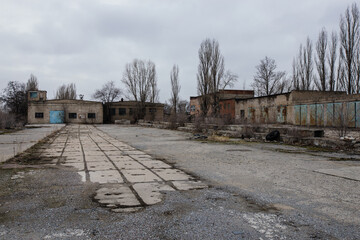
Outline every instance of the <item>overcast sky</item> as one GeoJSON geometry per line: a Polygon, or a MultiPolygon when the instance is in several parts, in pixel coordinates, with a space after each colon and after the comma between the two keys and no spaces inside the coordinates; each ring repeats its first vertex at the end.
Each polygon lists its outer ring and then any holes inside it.
{"type": "Polygon", "coordinates": [[[32,72],[39,80],[40,89],[47,90],[49,98],[53,98],[57,87],[64,83],[76,83],[78,94],[84,94],[86,99],[91,99],[92,93],[106,82],[112,80],[122,89],[121,80],[125,64],[136,58],[153,61],[156,65],[160,95],[160,101],[164,102],[170,98],[170,82],[169,75],[173,64],[178,64],[180,70],[181,98],[186,99],[197,94],[196,76],[198,61],[198,50],[201,42],[208,37],[217,39],[225,59],[225,67],[238,75],[240,79],[234,88],[249,89],[255,72],[255,67],[265,55],[274,58],[278,65],[278,70],[284,70],[290,73],[293,58],[297,53],[300,44],[305,42],[308,35],[315,43],[319,31],[324,27],[329,31],[338,31],[340,16],[354,0],[192,0],[77,0],[0,0],[0,89],[5,88],[8,81],[17,81],[26,82],[32,72]]]}

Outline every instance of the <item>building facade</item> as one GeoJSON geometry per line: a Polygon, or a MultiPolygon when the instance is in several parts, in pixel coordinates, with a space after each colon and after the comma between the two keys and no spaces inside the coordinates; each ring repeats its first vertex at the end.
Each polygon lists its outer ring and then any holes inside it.
{"type": "MultiPolygon", "coordinates": [[[[30,91],[28,94],[28,123],[31,124],[79,123],[98,124],[105,123],[113,123],[117,120],[128,120],[132,121],[137,120],[137,115],[139,107],[139,103],[134,101],[123,101],[104,104],[96,101],[76,100],[47,100],[46,91],[30,91]]],[[[143,118],[146,121],[163,121],[164,105],[159,103],[145,103],[143,118]]]]}
{"type": "Polygon", "coordinates": [[[28,106],[28,124],[45,124],[49,123],[53,124],[60,123],[87,123],[98,124],[103,123],[103,107],[101,102],[88,101],[80,100],[46,100],[42,101],[29,101],[28,106]]]}
{"type": "MultiPolygon", "coordinates": [[[[227,116],[231,116],[233,119],[235,116],[235,99],[242,99],[253,98],[254,96],[254,91],[252,90],[219,90],[218,95],[219,99],[220,115],[224,117],[227,116]]],[[[190,97],[190,115],[194,116],[198,116],[202,114],[201,107],[201,102],[202,96],[197,96],[195,97],[190,97]]],[[[210,107],[207,115],[211,115],[212,111],[211,107],[210,107]]],[[[210,97],[210,106],[211,104],[211,95],[210,97]]]]}
{"type": "Polygon", "coordinates": [[[288,93],[246,99],[235,99],[235,121],[240,123],[261,124],[271,123],[284,124],[289,124],[303,126],[334,127],[353,127],[360,128],[360,94],[349,95],[344,92],[299,91],[293,91],[288,93]]]}
{"type": "MultiPolygon", "coordinates": [[[[107,121],[113,123],[118,120],[128,120],[132,122],[137,120],[138,115],[138,111],[140,111],[139,103],[135,101],[120,101],[116,102],[108,103],[104,105],[104,114],[108,114],[108,117],[107,121]]],[[[163,121],[164,109],[164,104],[158,103],[153,103],[147,102],[144,109],[143,118],[146,121],[163,121]]]]}

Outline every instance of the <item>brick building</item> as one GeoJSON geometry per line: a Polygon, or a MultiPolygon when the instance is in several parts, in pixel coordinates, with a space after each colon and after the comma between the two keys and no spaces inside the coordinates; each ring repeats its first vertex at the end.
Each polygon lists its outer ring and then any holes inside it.
{"type": "MultiPolygon", "coordinates": [[[[219,90],[218,94],[220,101],[219,103],[220,107],[220,115],[223,116],[230,116],[234,118],[235,118],[235,99],[243,99],[250,98],[254,97],[254,91],[252,90],[219,90]]],[[[195,97],[190,97],[190,115],[192,115],[196,116],[201,115],[201,111],[200,104],[202,96],[197,96],[195,97]]],[[[211,115],[211,106],[208,112],[208,115],[211,115]]],[[[211,101],[211,96],[210,99],[211,101]]]]}

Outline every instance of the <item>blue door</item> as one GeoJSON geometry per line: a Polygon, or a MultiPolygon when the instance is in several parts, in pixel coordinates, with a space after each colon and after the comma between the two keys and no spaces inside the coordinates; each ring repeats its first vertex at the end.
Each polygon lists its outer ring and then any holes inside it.
{"type": "Polygon", "coordinates": [[[65,123],[64,122],[64,111],[50,111],[50,123],[55,124],[65,123]]]}

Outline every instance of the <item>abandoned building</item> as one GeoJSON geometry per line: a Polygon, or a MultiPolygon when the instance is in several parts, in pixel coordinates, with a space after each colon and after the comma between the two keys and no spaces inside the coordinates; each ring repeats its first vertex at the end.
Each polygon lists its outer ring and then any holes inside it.
{"type": "Polygon", "coordinates": [[[90,101],[80,100],[46,100],[46,91],[30,91],[28,94],[28,124],[65,123],[103,123],[103,107],[101,102],[90,101]]]}
{"type": "MultiPolygon", "coordinates": [[[[223,117],[229,117],[234,119],[235,117],[235,103],[234,99],[246,99],[254,97],[254,91],[252,90],[221,90],[218,92],[218,96],[220,100],[219,106],[220,108],[220,115],[223,117]]],[[[190,115],[194,116],[198,116],[201,115],[201,110],[200,103],[202,96],[197,96],[195,97],[190,97],[190,115]]],[[[210,106],[210,108],[208,112],[208,116],[209,114],[210,116],[212,111],[210,106]]],[[[211,100],[211,95],[210,97],[210,102],[211,100]]],[[[211,101],[210,104],[211,105],[211,101]]]]}
{"type": "MultiPolygon", "coordinates": [[[[230,116],[234,122],[238,123],[259,124],[286,124],[312,127],[310,126],[325,127],[345,127],[360,128],[360,94],[349,95],[345,92],[299,91],[295,90],[287,93],[258,97],[249,96],[251,93],[246,94],[246,92],[240,97],[220,98],[220,113],[221,117],[230,116]]],[[[200,113],[200,97],[191,97],[191,114],[195,115],[200,113]]]]}
{"type": "MultiPolygon", "coordinates": [[[[139,107],[139,103],[135,101],[121,101],[109,103],[104,105],[104,113],[107,117],[104,122],[116,123],[114,121],[127,120],[132,122],[136,119],[138,112],[139,107]]],[[[143,111],[143,119],[146,121],[163,121],[164,109],[164,104],[158,103],[154,103],[146,102],[143,111]]]]}
{"type": "MultiPolygon", "coordinates": [[[[103,105],[102,102],[82,100],[47,100],[46,91],[29,91],[28,96],[28,124],[67,123],[77,123],[100,124],[105,122],[109,122],[113,123],[117,120],[133,120],[137,105],[137,102],[131,101],[125,101],[115,102],[103,105]]],[[[163,104],[155,103],[145,103],[145,109],[144,120],[149,121],[163,121],[163,104]]]]}

